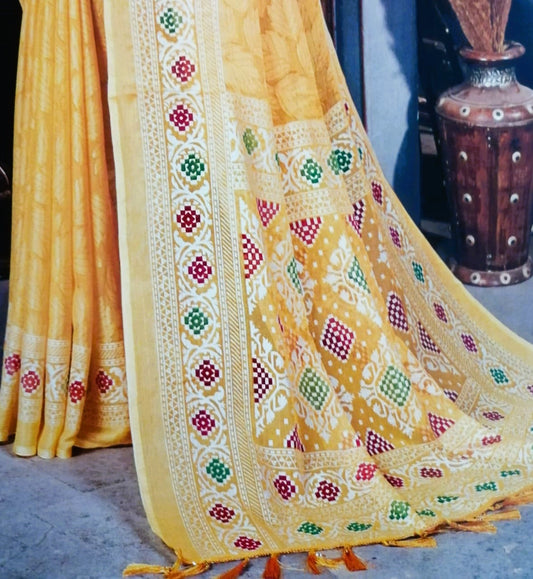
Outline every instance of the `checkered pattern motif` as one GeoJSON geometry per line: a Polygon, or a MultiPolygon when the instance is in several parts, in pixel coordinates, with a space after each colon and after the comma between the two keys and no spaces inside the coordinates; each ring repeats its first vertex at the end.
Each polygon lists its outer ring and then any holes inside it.
{"type": "Polygon", "coordinates": [[[394,446],[388,441],[380,435],[374,431],[369,428],[366,433],[366,445],[367,451],[371,456],[375,455],[394,449],[394,446]]]}
{"type": "Polygon", "coordinates": [[[388,481],[390,485],[396,488],[401,488],[404,486],[404,482],[402,478],[388,474],[384,474],[384,478],[388,481]]]}
{"type": "Polygon", "coordinates": [[[248,234],[242,234],[242,243],[244,264],[245,278],[248,279],[254,275],[263,263],[264,259],[264,255],[253,241],[248,234]]]}
{"type": "Polygon", "coordinates": [[[252,369],[254,393],[254,402],[258,403],[262,400],[273,385],[273,379],[269,373],[257,358],[252,358],[252,369]]]}
{"type": "Polygon", "coordinates": [[[365,215],[366,210],[366,206],[365,201],[362,199],[353,204],[354,212],[347,217],[348,222],[358,234],[360,236],[362,235],[362,231],[365,215]]]}
{"type": "Polygon", "coordinates": [[[347,361],[351,349],[355,339],[355,333],[347,326],[331,315],[327,318],[320,341],[322,346],[342,361],[347,361]]]}
{"type": "Polygon", "coordinates": [[[443,391],[446,396],[453,402],[455,402],[456,401],[458,397],[458,393],[456,391],[448,389],[444,389],[443,391]]]}
{"type": "Polygon", "coordinates": [[[291,433],[286,437],[285,442],[285,448],[292,448],[304,452],[304,447],[299,436],[298,429],[296,425],[291,433]]]}
{"type": "Polygon", "coordinates": [[[401,239],[399,231],[395,228],[391,226],[389,228],[389,232],[391,239],[396,247],[401,250],[402,246],[401,239]]]}
{"type": "Polygon", "coordinates": [[[382,184],[376,181],[372,181],[371,185],[372,193],[374,200],[380,205],[384,204],[383,203],[383,189],[382,184]]]}
{"type": "Polygon", "coordinates": [[[426,330],[419,321],[418,323],[418,331],[422,347],[427,350],[434,353],[440,353],[440,349],[434,342],[426,330]]]}
{"type": "Polygon", "coordinates": [[[296,260],[294,257],[292,257],[287,267],[287,273],[290,279],[296,290],[299,294],[303,294],[303,289],[298,273],[298,268],[296,260]]]}
{"type": "Polygon", "coordinates": [[[439,437],[451,427],[455,424],[454,420],[436,415],[432,413],[428,413],[428,418],[430,426],[435,435],[435,436],[439,437]]]}
{"type": "Polygon", "coordinates": [[[405,404],[411,390],[411,383],[408,377],[396,367],[389,365],[383,377],[380,381],[379,386],[380,391],[390,400],[401,407],[405,404]]]}
{"type": "Polygon", "coordinates": [[[256,200],[257,207],[260,219],[262,224],[266,229],[272,220],[278,213],[280,209],[280,204],[274,202],[258,199],[256,200]]]}
{"type": "Polygon", "coordinates": [[[478,349],[476,343],[474,339],[471,335],[463,333],[461,335],[462,342],[467,350],[468,351],[472,353],[477,353],[478,349]]]}
{"type": "Polygon", "coordinates": [[[387,299],[387,303],[388,317],[390,322],[393,327],[403,332],[407,332],[409,329],[406,313],[402,302],[399,296],[393,292],[389,292],[387,299]]]}
{"type": "Polygon", "coordinates": [[[290,224],[290,228],[293,234],[309,247],[313,245],[317,237],[322,225],[322,218],[317,217],[295,221],[290,224]]]}

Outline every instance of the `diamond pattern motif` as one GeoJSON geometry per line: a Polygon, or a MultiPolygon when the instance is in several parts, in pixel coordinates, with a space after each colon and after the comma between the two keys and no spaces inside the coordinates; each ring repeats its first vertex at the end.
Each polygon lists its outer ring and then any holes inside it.
{"type": "Polygon", "coordinates": [[[285,448],[292,448],[304,452],[304,447],[299,436],[298,429],[296,425],[291,433],[286,437],[285,442],[285,448]]]}
{"type": "Polygon", "coordinates": [[[390,322],[393,327],[403,332],[407,332],[409,330],[409,326],[404,306],[399,296],[393,292],[389,292],[387,299],[387,303],[388,317],[390,322]]]}
{"type": "Polygon", "coordinates": [[[313,245],[317,237],[322,225],[322,218],[317,217],[294,221],[290,224],[290,228],[293,234],[295,235],[304,243],[309,247],[313,245]]]}
{"type": "Polygon", "coordinates": [[[252,358],[252,367],[254,391],[254,402],[259,403],[265,396],[273,385],[273,380],[270,374],[257,358],[252,358]]]}
{"type": "Polygon", "coordinates": [[[354,256],[352,262],[348,271],[348,278],[352,281],[359,287],[368,293],[371,293],[357,257],[354,256]]]}
{"type": "Polygon", "coordinates": [[[315,372],[312,368],[308,367],[304,371],[299,383],[299,391],[305,399],[314,409],[318,411],[322,410],[330,390],[329,386],[325,380],[315,372]]]}
{"type": "Polygon", "coordinates": [[[351,349],[355,339],[355,333],[347,326],[334,317],[330,315],[327,319],[320,339],[322,346],[342,361],[347,361],[351,349]]]}
{"type": "Polygon", "coordinates": [[[298,269],[296,259],[292,257],[287,267],[287,273],[292,283],[299,294],[303,294],[303,289],[301,283],[298,273],[298,269]]]}
{"type": "Polygon", "coordinates": [[[397,368],[391,365],[389,365],[384,375],[379,384],[380,391],[388,398],[400,407],[404,406],[411,390],[411,383],[408,377],[397,368]]]}
{"type": "Polygon", "coordinates": [[[262,264],[264,260],[263,254],[247,233],[242,234],[242,243],[244,263],[245,278],[249,279],[255,274],[262,264]]]}
{"type": "Polygon", "coordinates": [[[461,337],[461,338],[465,348],[470,352],[473,353],[477,353],[478,349],[476,343],[474,339],[471,335],[463,333],[462,332],[461,337]]]}

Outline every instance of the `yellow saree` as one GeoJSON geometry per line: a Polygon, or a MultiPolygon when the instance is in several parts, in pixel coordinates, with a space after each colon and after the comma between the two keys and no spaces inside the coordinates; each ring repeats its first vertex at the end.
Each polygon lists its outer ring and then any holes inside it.
{"type": "MultiPolygon", "coordinates": [[[[119,355],[123,314],[130,420],[140,487],[151,528],[184,559],[200,564],[296,551],[311,551],[427,535],[437,528],[457,521],[471,521],[505,499],[532,489],[533,348],[507,330],[476,303],[449,272],[408,217],[382,175],[345,85],[317,0],[115,0],[28,3],[23,39],[43,35],[42,17],[58,29],[54,47],[47,36],[39,45],[42,54],[44,107],[32,83],[19,81],[14,271],[0,406],[3,438],[16,430],[15,452],[34,453],[36,441],[49,441],[47,407],[60,408],[62,431],[56,445],[38,442],[43,455],[68,454],[68,447],[113,444],[126,441],[122,417],[125,378],[119,355]],[[116,185],[122,307],[118,299],[118,265],[112,195],[109,193],[106,164],[111,183],[116,185]],[[63,375],[55,381],[52,344],[61,343],[63,375]],[[106,134],[106,100],[111,114],[112,151],[106,134]],[[105,82],[105,52],[110,75],[107,96],[99,81],[105,82]],[[36,228],[49,225],[46,244],[36,228]],[[64,250],[58,231],[67,231],[64,250]],[[66,71],[72,84],[64,95],[66,71]],[[30,374],[37,386],[26,388],[30,374]]],[[[21,64],[22,78],[29,64],[24,50],[21,64]]]]}

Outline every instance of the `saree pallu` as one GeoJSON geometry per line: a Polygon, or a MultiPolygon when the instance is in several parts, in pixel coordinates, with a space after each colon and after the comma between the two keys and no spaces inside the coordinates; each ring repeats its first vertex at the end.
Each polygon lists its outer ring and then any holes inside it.
{"type": "Polygon", "coordinates": [[[409,218],[383,176],[351,100],[317,0],[118,0],[103,3],[118,219],[124,336],[131,428],[143,503],[153,530],[185,560],[206,563],[296,551],[310,551],[423,536],[453,521],[471,521],[507,498],[527,494],[533,484],[533,348],[505,328],[476,303],[442,263],[409,218]]]}

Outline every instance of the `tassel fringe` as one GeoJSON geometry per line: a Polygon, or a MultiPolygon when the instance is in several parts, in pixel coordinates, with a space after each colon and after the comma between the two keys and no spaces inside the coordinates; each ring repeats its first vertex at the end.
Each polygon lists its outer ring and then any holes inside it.
{"type": "Polygon", "coordinates": [[[312,574],[319,575],[321,574],[321,568],[338,569],[343,563],[343,558],[328,558],[318,554],[314,551],[310,551],[308,555],[307,564],[308,569],[312,574]]]}
{"type": "Polygon", "coordinates": [[[498,508],[504,508],[510,506],[517,506],[525,504],[533,503],[533,488],[532,490],[528,490],[503,500],[502,502],[498,504],[498,508]]]}
{"type": "Polygon", "coordinates": [[[281,579],[281,568],[278,557],[274,554],[270,556],[270,557],[266,563],[264,571],[261,579],[281,579]]]}
{"type": "Polygon", "coordinates": [[[418,538],[407,539],[387,541],[382,543],[386,546],[412,548],[433,548],[437,546],[436,540],[432,537],[422,537],[418,538]]]}
{"type": "Polygon", "coordinates": [[[342,560],[343,560],[347,570],[352,571],[352,572],[365,570],[367,569],[367,565],[353,553],[352,549],[348,547],[344,547],[342,555],[342,560]]]}
{"type": "Polygon", "coordinates": [[[242,573],[250,561],[248,559],[244,559],[244,560],[234,567],[226,572],[219,575],[216,579],[235,579],[239,577],[242,573]]]}

